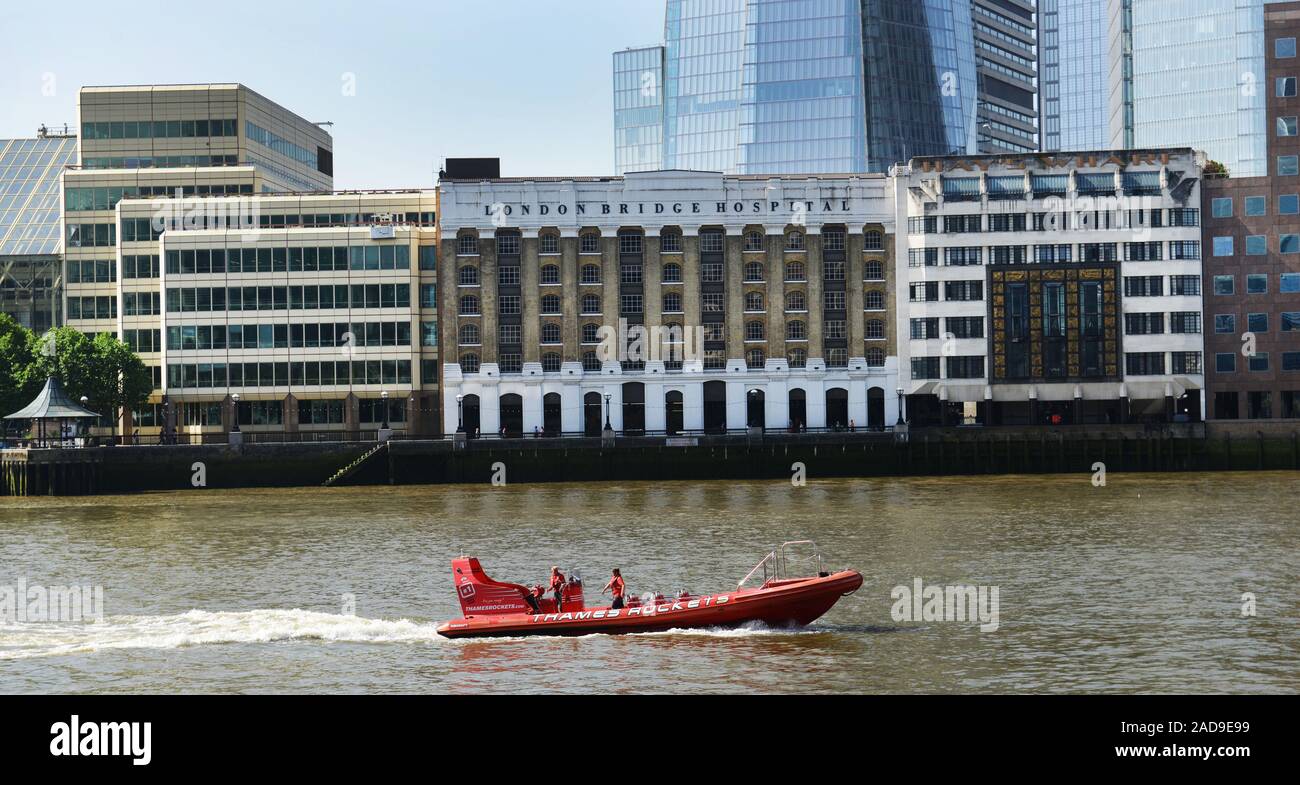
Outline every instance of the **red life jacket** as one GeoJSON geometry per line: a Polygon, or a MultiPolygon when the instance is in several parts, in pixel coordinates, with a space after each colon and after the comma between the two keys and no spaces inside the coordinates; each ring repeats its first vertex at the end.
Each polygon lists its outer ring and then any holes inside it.
{"type": "Polygon", "coordinates": [[[613,597],[622,597],[624,594],[625,582],[620,576],[616,576],[611,579],[611,589],[613,597]]]}
{"type": "Polygon", "coordinates": [[[562,590],[565,583],[565,576],[561,573],[557,572],[552,575],[550,581],[550,587],[554,590],[562,590]]]}

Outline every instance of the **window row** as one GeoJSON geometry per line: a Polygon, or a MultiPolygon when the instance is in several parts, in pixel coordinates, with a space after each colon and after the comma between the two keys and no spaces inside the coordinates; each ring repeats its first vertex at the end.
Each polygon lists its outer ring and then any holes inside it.
{"type": "Polygon", "coordinates": [[[191,249],[170,250],[166,251],[166,270],[168,275],[300,272],[319,272],[389,270],[408,270],[410,262],[409,246],[388,244],[382,245],[367,244],[346,246],[191,249]]]}
{"type": "Polygon", "coordinates": [[[286,286],[166,288],[166,307],[168,313],[190,312],[369,308],[408,308],[410,304],[410,284],[354,284],[350,285],[286,286]]]}
{"type": "Polygon", "coordinates": [[[410,346],[411,332],[409,322],[368,322],[360,323],[189,325],[167,327],[168,350],[228,350],[294,348],[339,348],[344,349],[368,347],[410,346]]]}
{"type": "Polygon", "coordinates": [[[351,385],[411,384],[411,360],[355,360],[349,361],[267,362],[257,363],[189,363],[167,364],[168,388],[185,389],[351,385]]]}

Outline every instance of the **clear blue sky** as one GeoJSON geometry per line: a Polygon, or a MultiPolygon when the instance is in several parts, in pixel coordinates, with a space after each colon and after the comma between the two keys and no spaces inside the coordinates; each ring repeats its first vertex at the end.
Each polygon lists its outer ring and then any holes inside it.
{"type": "Polygon", "coordinates": [[[662,39],[664,0],[393,0],[289,2],[266,0],[251,3],[58,1],[46,3],[26,1],[6,4],[0,63],[0,138],[34,136],[39,124],[75,123],[77,91],[83,85],[118,84],[240,82],[312,121],[333,121],[336,188],[431,187],[441,159],[466,156],[500,156],[504,176],[613,174],[611,57],[614,49],[657,43],[662,39]],[[343,78],[355,74],[356,96],[343,96],[343,78]]]}

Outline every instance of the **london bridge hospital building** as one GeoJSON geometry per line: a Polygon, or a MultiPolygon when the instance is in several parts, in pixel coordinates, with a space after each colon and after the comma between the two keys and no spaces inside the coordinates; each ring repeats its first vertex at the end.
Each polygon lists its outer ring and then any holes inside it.
{"type": "Polygon", "coordinates": [[[1204,156],[1187,149],[914,159],[887,175],[739,176],[683,171],[633,172],[621,178],[444,178],[440,181],[439,300],[444,428],[475,434],[560,434],[716,432],[749,428],[881,430],[905,421],[915,425],[988,425],[1093,423],[1204,418],[1199,184],[1204,156]]]}
{"type": "Polygon", "coordinates": [[[730,176],[708,172],[662,171],[607,178],[440,180],[440,291],[443,423],[471,434],[599,434],[606,425],[622,433],[716,432],[756,427],[771,429],[880,428],[898,421],[899,385],[893,289],[894,195],[883,175],[792,177],[730,176]]]}

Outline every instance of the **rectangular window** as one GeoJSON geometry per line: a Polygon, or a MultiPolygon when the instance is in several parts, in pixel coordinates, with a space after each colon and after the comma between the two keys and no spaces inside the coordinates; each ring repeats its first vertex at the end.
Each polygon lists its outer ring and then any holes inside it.
{"type": "Polygon", "coordinates": [[[1231,351],[1226,353],[1216,353],[1215,358],[1215,367],[1216,373],[1232,373],[1236,371],[1235,364],[1236,354],[1231,351]]]}
{"type": "Polygon", "coordinates": [[[1246,237],[1245,248],[1246,255],[1253,256],[1266,255],[1267,251],[1266,235],[1250,235],[1246,237]]]}
{"type": "Polygon", "coordinates": [[[1235,294],[1235,276],[1231,275],[1216,275],[1213,279],[1213,292],[1215,295],[1224,296],[1235,294]]]}
{"type": "Polygon", "coordinates": [[[1182,296],[1200,296],[1201,292],[1201,280],[1199,276],[1193,275],[1174,275],[1170,277],[1170,294],[1182,296]]]}
{"type": "Polygon", "coordinates": [[[1213,255],[1218,257],[1233,256],[1233,236],[1215,236],[1213,239],[1213,255]]]}
{"type": "Polygon", "coordinates": [[[1300,292],[1300,273],[1282,273],[1280,277],[1279,293],[1296,293],[1300,292]]]}
{"type": "Polygon", "coordinates": [[[1232,216],[1233,212],[1233,200],[1229,197],[1221,197],[1212,199],[1212,217],[1217,218],[1227,218],[1232,216]]]}
{"type": "Polygon", "coordinates": [[[1274,40],[1274,56],[1279,59],[1294,58],[1297,50],[1295,37],[1281,37],[1274,40]]]}
{"type": "Polygon", "coordinates": [[[1265,352],[1259,352],[1248,357],[1247,360],[1248,370],[1252,372],[1267,372],[1269,369],[1269,353],[1265,352]]]}
{"type": "Polygon", "coordinates": [[[1286,76],[1275,78],[1275,97],[1296,97],[1297,93],[1297,78],[1293,76],[1286,76]]]}
{"type": "Polygon", "coordinates": [[[1278,176],[1294,176],[1300,173],[1300,156],[1294,155],[1285,155],[1283,156],[1277,156],[1277,170],[1276,172],[1278,176]]]}
{"type": "Polygon", "coordinates": [[[1235,322],[1236,316],[1233,314],[1217,314],[1215,317],[1215,333],[1220,334],[1231,334],[1235,333],[1235,322]]]}
{"type": "Polygon", "coordinates": [[[1247,294],[1264,294],[1268,291],[1266,274],[1251,274],[1247,276],[1247,294]]]}
{"type": "Polygon", "coordinates": [[[1134,376],[1162,375],[1166,373],[1165,364],[1165,354],[1161,352],[1138,352],[1136,353],[1126,353],[1126,374],[1134,376]]]}
{"type": "Polygon", "coordinates": [[[1267,197],[1263,196],[1252,196],[1244,198],[1244,208],[1246,216],[1262,216],[1267,214],[1267,197]]]}
{"type": "Polygon", "coordinates": [[[1297,136],[1297,116],[1278,116],[1276,119],[1276,135],[1279,137],[1293,137],[1297,136]]]}

